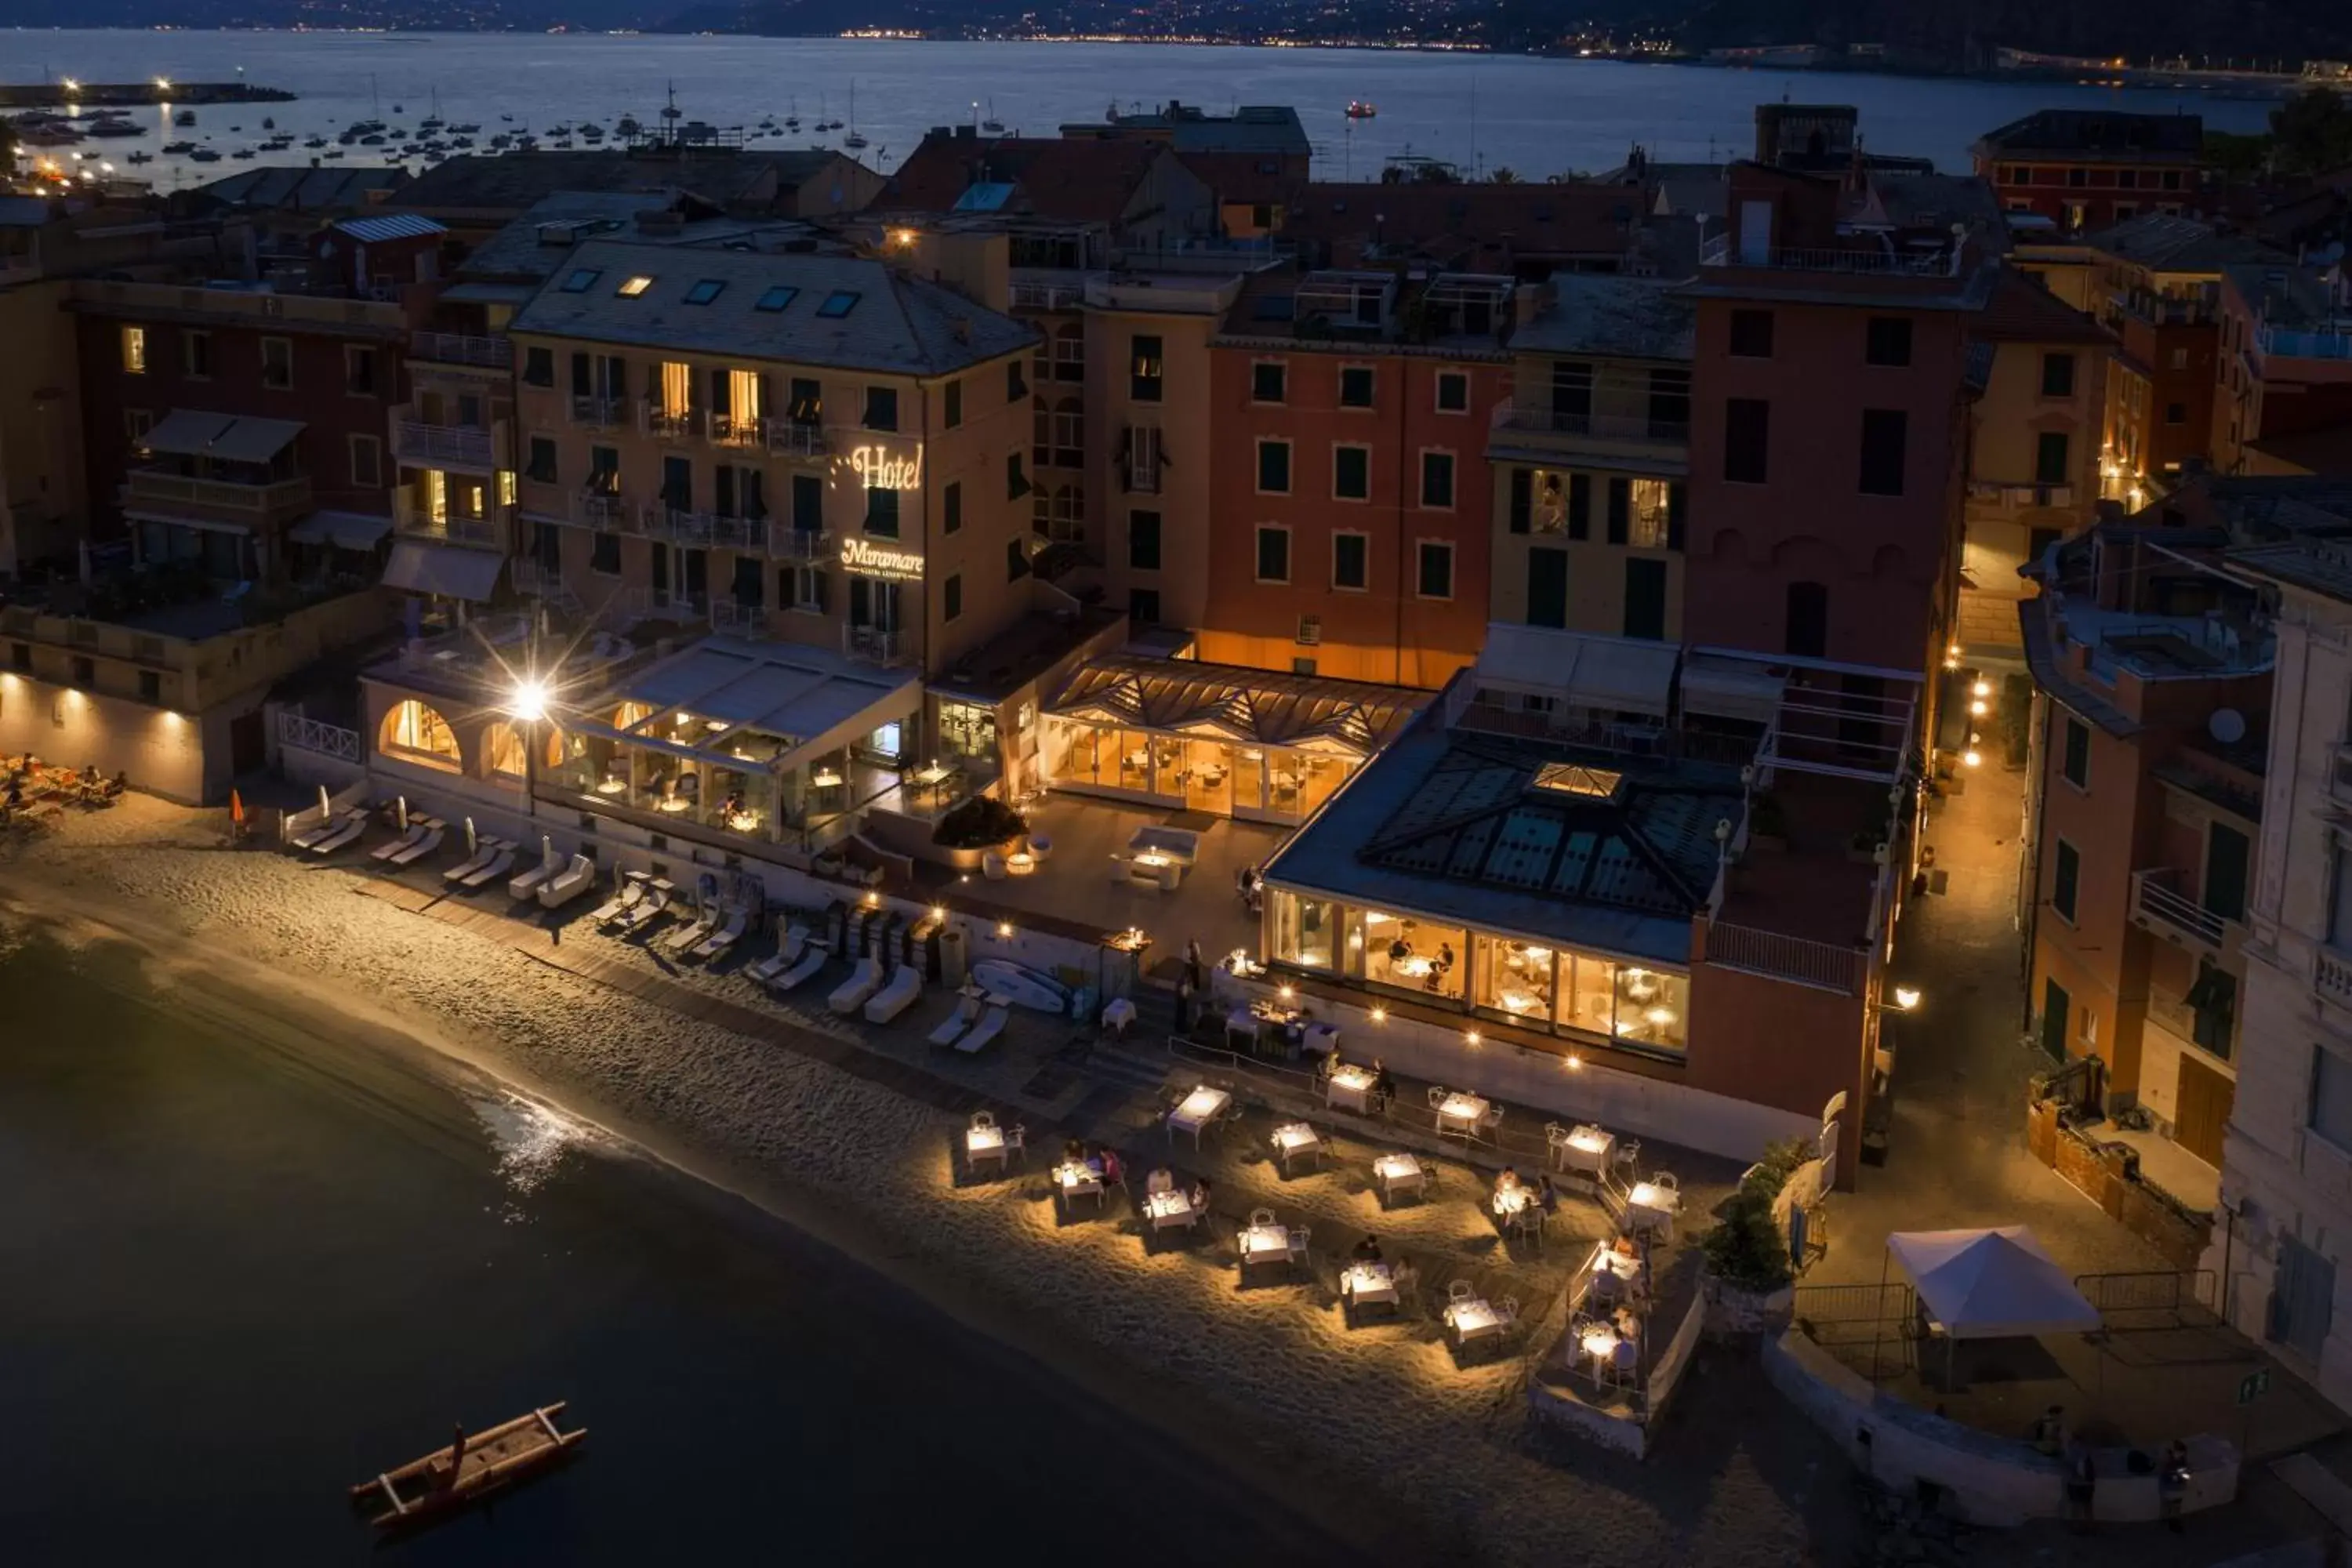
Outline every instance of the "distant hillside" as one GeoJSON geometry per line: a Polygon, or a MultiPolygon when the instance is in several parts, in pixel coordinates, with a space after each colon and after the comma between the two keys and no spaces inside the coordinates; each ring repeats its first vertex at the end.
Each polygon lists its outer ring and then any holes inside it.
{"type": "MultiPolygon", "coordinates": [[[[1704,0],[1687,16],[1692,41],[1706,47],[1778,43],[1882,44],[1913,49],[1955,67],[1985,65],[1997,46],[2095,58],[2125,52],[2136,59],[2179,54],[2221,57],[2352,58],[2352,6],[2340,0],[1704,0]]],[[[1653,13],[1664,17],[1674,7],[1664,5],[1653,13]]]]}

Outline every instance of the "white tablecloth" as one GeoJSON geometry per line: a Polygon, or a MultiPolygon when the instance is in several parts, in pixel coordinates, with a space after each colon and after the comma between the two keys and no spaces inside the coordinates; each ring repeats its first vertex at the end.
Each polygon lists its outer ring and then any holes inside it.
{"type": "Polygon", "coordinates": [[[1654,1228],[1671,1230],[1674,1218],[1679,1208],[1679,1192],[1643,1182],[1635,1184],[1626,1201],[1626,1222],[1630,1229],[1654,1228]]]}
{"type": "Polygon", "coordinates": [[[1441,1132],[1465,1135],[1475,1131],[1489,1109],[1488,1102],[1478,1097],[1455,1091],[1447,1095],[1436,1109],[1437,1125],[1441,1132]]]}
{"type": "Polygon", "coordinates": [[[1103,1178],[1083,1163],[1066,1163],[1058,1168],[1056,1173],[1062,1194],[1066,1201],[1079,1195],[1095,1195],[1099,1199],[1104,1190],[1103,1178]]]}
{"type": "Polygon", "coordinates": [[[1475,1338],[1501,1335],[1506,1326],[1498,1311],[1482,1299],[1454,1304],[1446,1314],[1459,1342],[1466,1342],[1475,1338]]]}
{"type": "Polygon", "coordinates": [[[1401,1191],[1420,1191],[1426,1183],[1426,1174],[1417,1159],[1408,1154],[1391,1154],[1381,1157],[1374,1162],[1374,1174],[1383,1190],[1392,1194],[1401,1191]]]}
{"type": "Polygon", "coordinates": [[[1171,1131],[1183,1131],[1192,1133],[1197,1140],[1201,1129],[1217,1118],[1230,1103],[1231,1096],[1223,1090],[1203,1086],[1195,1089],[1168,1114],[1167,1124],[1171,1131]]]}
{"type": "Polygon", "coordinates": [[[1344,1108],[1361,1113],[1368,1112],[1375,1080],[1373,1073],[1359,1068],[1341,1067],[1327,1080],[1325,1089],[1326,1105],[1344,1108]]]}
{"type": "Polygon", "coordinates": [[[1311,1127],[1304,1123],[1294,1123],[1276,1130],[1271,1139],[1277,1156],[1286,1165],[1291,1159],[1303,1155],[1316,1153],[1322,1148],[1322,1142],[1311,1127]]]}
{"type": "Polygon", "coordinates": [[[1121,1030],[1132,1024],[1137,1016],[1135,1005],[1127,996],[1112,999],[1105,1007],[1102,1014],[1102,1023],[1107,1029],[1121,1030]]]}
{"type": "Polygon", "coordinates": [[[1355,1304],[1376,1303],[1398,1304],[1399,1297],[1391,1266],[1383,1262],[1358,1262],[1350,1265],[1340,1276],[1340,1291],[1355,1304]]]}
{"type": "Polygon", "coordinates": [[[1150,1194],[1146,1201],[1146,1217],[1154,1230],[1175,1226],[1189,1228],[1196,1222],[1197,1216],[1186,1194],[1178,1191],[1150,1194]]]}
{"type": "Polygon", "coordinates": [[[1286,1260],[1289,1249],[1289,1237],[1286,1229],[1278,1225],[1269,1226],[1253,1226],[1238,1234],[1237,1242],[1244,1265],[1269,1261],[1286,1260]]]}
{"type": "Polygon", "coordinates": [[[1562,1142],[1554,1147],[1562,1170],[1583,1171],[1597,1175],[1606,1174],[1616,1142],[1614,1135],[1601,1129],[1586,1126],[1572,1129],[1562,1142]]]}

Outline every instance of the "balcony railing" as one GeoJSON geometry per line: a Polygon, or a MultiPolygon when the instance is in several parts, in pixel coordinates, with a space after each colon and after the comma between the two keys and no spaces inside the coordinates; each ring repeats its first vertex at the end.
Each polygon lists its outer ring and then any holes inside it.
{"type": "Polygon", "coordinates": [[[2257,331],[2256,340],[2261,353],[2266,356],[2311,359],[2352,360],[2352,330],[2306,331],[2263,327],[2257,331]]]}
{"type": "Polygon", "coordinates": [[[899,663],[903,657],[900,634],[897,630],[851,625],[844,626],[844,653],[853,658],[886,665],[899,663]]]}
{"type": "Polygon", "coordinates": [[[766,635],[766,611],[761,604],[742,605],[730,598],[714,598],[710,606],[710,623],[715,632],[751,640],[762,639],[766,635]]]}
{"type": "Polygon", "coordinates": [[[612,397],[574,395],[570,400],[572,423],[601,430],[617,428],[626,421],[627,412],[624,400],[612,397]]]}
{"type": "Polygon", "coordinates": [[[393,428],[394,456],[401,462],[425,465],[447,465],[487,470],[499,467],[499,432],[485,428],[432,424],[407,418],[395,418],[393,428]]]}
{"type": "Polygon", "coordinates": [[[1936,278],[1958,277],[1962,252],[1956,247],[1930,253],[1903,252],[1868,245],[1853,247],[1775,247],[1758,253],[1730,245],[1726,235],[1702,247],[1702,265],[1803,272],[1936,278]]]}
{"type": "Polygon", "coordinates": [[[574,492],[572,499],[571,516],[573,523],[596,529],[632,531],[638,510],[620,496],[590,491],[574,492]]]}
{"type": "Polygon", "coordinates": [[[1078,283],[1051,283],[1029,281],[1016,281],[1011,284],[1010,304],[1015,309],[1070,310],[1078,309],[1084,303],[1084,286],[1078,283]]]}
{"type": "Polygon", "coordinates": [[[2154,868],[2133,872],[2131,914],[2135,923],[2177,944],[2185,939],[2210,953],[2219,956],[2229,947],[2233,922],[2211,911],[2179,890],[2184,876],[2177,868],[2154,868]]]}
{"type": "Polygon", "coordinates": [[[157,469],[133,468],[128,475],[120,495],[124,507],[176,513],[208,521],[226,521],[255,527],[291,520],[313,510],[311,482],[308,476],[296,476],[257,483],[191,477],[157,469]]]}
{"type": "Polygon", "coordinates": [[[2315,990],[2321,996],[2343,1005],[2352,1006],[2352,959],[2326,948],[2320,948],[2315,953],[2314,983],[2315,990]]]}
{"type": "Polygon", "coordinates": [[[564,592],[560,567],[551,566],[530,557],[519,557],[509,563],[509,576],[517,591],[525,595],[551,597],[564,592]]]}
{"type": "Polygon", "coordinates": [[[1749,927],[1711,921],[1706,927],[1705,962],[1710,965],[1738,970],[1850,995],[1861,994],[1868,956],[1866,952],[1749,927]]]}
{"type": "Polygon", "coordinates": [[[708,419],[708,438],[716,446],[733,448],[755,448],[762,444],[767,421],[758,416],[740,416],[713,413],[708,419]]]}
{"type": "Polygon", "coordinates": [[[485,516],[472,517],[446,511],[437,518],[403,491],[394,493],[394,529],[398,535],[504,551],[508,550],[512,535],[512,508],[495,507],[485,516]]]}
{"type": "Polygon", "coordinates": [[[1493,429],[1619,442],[1628,442],[1664,447],[1686,447],[1689,437],[1688,421],[1657,418],[1643,414],[1624,414],[1517,406],[1508,399],[1496,407],[1492,419],[1493,429]]]}
{"type": "Polygon", "coordinates": [[[2071,484],[2009,483],[1998,481],[1970,481],[1969,491],[1972,499],[2009,510],[2068,507],[2074,504],[2074,489],[2071,484]]]}
{"type": "Polygon", "coordinates": [[[679,440],[691,438],[701,430],[701,411],[693,408],[669,409],[648,400],[639,404],[639,423],[645,432],[658,438],[679,440]]]}
{"type": "Polygon", "coordinates": [[[829,446],[824,427],[818,424],[799,421],[769,419],[765,423],[765,437],[767,449],[771,455],[789,458],[819,458],[829,455],[829,446]]]}
{"type": "Polygon", "coordinates": [[[825,530],[793,527],[783,520],[772,518],[767,524],[767,553],[772,558],[787,561],[813,562],[828,558],[831,534],[825,530]]]}
{"type": "Polygon", "coordinates": [[[422,331],[411,334],[411,356],[415,359],[439,363],[500,369],[511,366],[512,357],[511,342],[504,338],[481,337],[442,331],[422,331]]]}
{"type": "Polygon", "coordinates": [[[656,504],[644,508],[639,530],[648,536],[665,539],[685,545],[753,550],[764,549],[769,526],[766,519],[750,519],[656,504]]]}

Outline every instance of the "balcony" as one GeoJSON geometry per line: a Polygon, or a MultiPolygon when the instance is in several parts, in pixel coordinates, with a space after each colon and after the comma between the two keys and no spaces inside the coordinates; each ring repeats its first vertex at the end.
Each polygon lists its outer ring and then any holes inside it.
{"type": "Polygon", "coordinates": [[[1010,303],[1013,310],[1076,310],[1083,306],[1085,296],[1084,284],[1076,282],[1013,281],[1010,287],[1010,303]]]}
{"type": "Polygon", "coordinates": [[[2005,510],[2016,510],[2070,507],[2075,504],[2075,489],[2071,484],[2013,483],[1973,480],[1969,484],[1969,499],[1981,504],[1994,506],[2005,510]]]}
{"type": "Polygon", "coordinates": [[[485,517],[468,517],[447,511],[438,518],[415,501],[405,491],[394,492],[394,530],[396,535],[506,552],[511,547],[513,509],[495,506],[485,517]]]}
{"type": "MultiPolygon", "coordinates": [[[[1686,421],[1653,417],[1645,412],[1617,410],[1578,411],[1519,405],[1507,399],[1496,408],[1490,426],[1490,448],[1509,447],[1546,456],[1627,458],[1679,468],[1687,462],[1689,426],[1686,421]]],[[[1646,394],[1636,391],[1637,401],[1646,394]]]]}
{"type": "Polygon", "coordinates": [[[512,362],[511,343],[505,338],[482,337],[442,331],[420,331],[411,335],[410,356],[413,360],[432,363],[496,370],[509,369],[512,362]]]}
{"type": "Polygon", "coordinates": [[[646,433],[658,439],[688,441],[697,436],[702,427],[700,410],[691,409],[669,409],[647,401],[639,404],[639,425],[646,433]]]}
{"type": "Polygon", "coordinates": [[[2133,872],[2130,917],[2134,924],[2168,942],[2217,959],[2233,959],[2244,937],[2243,924],[2213,912],[2183,892],[2186,875],[2175,868],[2154,868],[2133,872]]]}
{"type": "Polygon", "coordinates": [[[2320,947],[2315,952],[2314,989],[2324,1000],[2352,1008],[2352,959],[2326,947],[2320,947]]]}
{"type": "Polygon", "coordinates": [[[714,632],[749,640],[761,640],[766,637],[766,613],[763,605],[740,604],[731,598],[720,597],[712,600],[710,606],[710,621],[714,632]]]}
{"type": "Polygon", "coordinates": [[[714,446],[733,449],[758,449],[763,443],[768,421],[758,416],[737,416],[714,413],[708,418],[708,437],[714,446]]]}
{"type": "Polygon", "coordinates": [[[2109,293],[2110,326],[2116,324],[2115,318],[2127,316],[2152,327],[2206,326],[2219,321],[2218,290],[2210,287],[2193,298],[2158,294],[2140,289],[2118,289],[2109,293]]]}
{"type": "Polygon", "coordinates": [[[831,448],[823,426],[812,422],[772,419],[764,422],[766,448],[770,455],[793,458],[814,459],[826,458],[831,448]]]}
{"type": "Polygon", "coordinates": [[[2304,359],[2352,360],[2352,329],[2320,331],[2304,331],[2263,327],[2255,334],[2256,342],[2263,356],[2304,359]]]}
{"type": "Polygon", "coordinates": [[[1729,235],[1718,235],[1702,246],[1702,266],[1848,275],[1948,279],[1960,277],[1963,251],[1957,246],[1928,252],[1896,251],[1880,246],[1862,245],[1852,247],[1773,247],[1759,251],[1732,247],[1729,235]]]}
{"type": "Polygon", "coordinates": [[[639,510],[620,496],[594,491],[581,491],[572,497],[569,520],[576,525],[598,529],[633,531],[639,510]]]}
{"type": "Polygon", "coordinates": [[[294,521],[314,510],[310,478],[301,475],[254,483],[218,479],[191,477],[161,469],[133,468],[119,494],[124,509],[260,529],[294,521]]]}
{"type": "Polygon", "coordinates": [[[560,568],[526,557],[519,557],[509,563],[509,577],[516,590],[522,595],[544,597],[556,597],[565,592],[560,568]]]}
{"type": "Polygon", "coordinates": [[[844,654],[854,659],[888,666],[903,662],[906,657],[901,646],[901,635],[898,630],[852,625],[844,626],[844,654]]]}
{"type": "Polygon", "coordinates": [[[503,420],[489,428],[427,423],[409,417],[407,405],[395,411],[393,425],[393,446],[395,458],[404,464],[436,468],[452,468],[488,472],[505,465],[502,458],[507,448],[507,429],[503,420]]]}
{"type": "Polygon", "coordinates": [[[767,524],[767,552],[772,558],[782,561],[812,563],[829,559],[831,552],[829,531],[793,527],[782,520],[772,518],[767,524]]]}
{"type": "Polygon", "coordinates": [[[625,400],[610,397],[574,395],[570,399],[571,419],[573,424],[593,429],[608,430],[620,428],[629,418],[625,400]]]}
{"type": "Polygon", "coordinates": [[[765,548],[768,530],[767,519],[750,519],[656,504],[644,507],[639,531],[649,537],[665,539],[683,545],[758,551],[765,548]]]}

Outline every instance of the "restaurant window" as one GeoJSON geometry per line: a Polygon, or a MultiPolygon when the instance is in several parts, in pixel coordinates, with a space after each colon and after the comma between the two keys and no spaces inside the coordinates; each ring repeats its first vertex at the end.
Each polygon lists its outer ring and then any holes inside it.
{"type": "Polygon", "coordinates": [[[1286,400],[1286,366],[1282,361],[1256,361],[1252,365],[1252,403],[1281,405],[1286,400]]]}
{"type": "Polygon", "coordinates": [[[451,772],[459,771],[462,757],[454,731],[437,710],[412,698],[397,703],[386,712],[379,730],[378,751],[401,760],[451,772]]]}
{"type": "Polygon", "coordinates": [[[1415,917],[1369,910],[1364,914],[1365,976],[1367,983],[1424,996],[1460,1000],[1465,995],[1466,933],[1461,929],[1422,921],[1415,917]]]}
{"type": "Polygon", "coordinates": [[[1421,460],[1421,507],[1431,510],[1452,510],[1454,504],[1455,459],[1453,454],[1447,452],[1423,451],[1421,460]]]}
{"type": "Polygon", "coordinates": [[[1333,967],[1337,930],[1337,908],[1331,901],[1301,897],[1279,889],[1271,890],[1268,905],[1272,926],[1271,954],[1276,961],[1303,967],[1328,970],[1333,967]]]}
{"type": "Polygon", "coordinates": [[[1260,439],[1257,444],[1257,491],[1263,494],[1287,494],[1290,489],[1290,443],[1282,440],[1260,439]]]}
{"type": "Polygon", "coordinates": [[[261,378],[264,387],[274,390],[290,390],[294,383],[292,343],[290,340],[283,337],[265,337],[260,340],[261,356],[261,378]]]}
{"type": "Polygon", "coordinates": [[[1161,561],[1161,516],[1157,510],[1136,510],[1129,513],[1129,569],[1143,571],[1160,570],[1161,561]]]}
{"type": "Polygon", "coordinates": [[[1336,589],[1362,592],[1369,587],[1369,535],[1360,532],[1341,531],[1334,534],[1332,586],[1336,589]]]}
{"type": "Polygon", "coordinates": [[[1469,405],[1469,378],[1466,373],[1456,371],[1442,371],[1435,376],[1435,407],[1439,413],[1456,414],[1467,412],[1469,405]]]}
{"type": "Polygon", "coordinates": [[[1866,327],[1865,358],[1869,365],[1885,367],[1908,367],[1912,359],[1913,323],[1908,317],[1871,317],[1866,327]]]}
{"type": "Polygon", "coordinates": [[[123,373],[135,375],[146,374],[148,366],[146,329],[142,326],[126,325],[121,331],[121,354],[123,373]]]}
{"type": "Polygon", "coordinates": [[[551,348],[545,346],[533,346],[526,349],[522,379],[525,384],[539,388],[551,388],[554,384],[554,364],[551,348]]]}
{"type": "Polygon", "coordinates": [[[1162,400],[1164,382],[1163,345],[1160,336],[1138,334],[1130,339],[1130,397],[1132,401],[1157,404],[1162,400]]]}
{"type": "Polygon", "coordinates": [[[1616,966],[1613,1035],[1622,1045],[1681,1052],[1686,1047],[1687,1036],[1688,979],[1685,976],[1631,965],[1616,966]]]}
{"type": "Polygon", "coordinates": [[[1343,408],[1368,409],[1375,405],[1375,371],[1371,366],[1352,365],[1340,367],[1339,405],[1343,408]]]}
{"type": "Polygon", "coordinates": [[[1559,953],[1557,967],[1557,1021],[1566,1027],[1613,1038],[1617,987],[1617,965],[1612,961],[1585,954],[1559,953]]]}
{"type": "Polygon", "coordinates": [[[984,704],[942,700],[939,711],[939,733],[942,751],[959,758],[993,763],[998,755],[998,732],[995,709],[984,704]]]}
{"type": "MultiPolygon", "coordinates": [[[[527,775],[526,744],[523,731],[505,721],[494,721],[485,728],[483,742],[488,773],[493,776],[524,779],[527,775]]],[[[565,745],[562,731],[550,724],[541,739],[541,767],[551,773],[563,763],[565,745]]]]}
{"type": "Polygon", "coordinates": [[[1286,583],[1289,579],[1289,556],[1290,532],[1287,528],[1276,525],[1260,525],[1256,536],[1256,580],[1265,583],[1286,583]]]}
{"type": "Polygon", "coordinates": [[[1549,949],[1509,938],[1481,934],[1475,938],[1475,1008],[1510,1022],[1523,1022],[1548,1033],[1554,1012],[1554,954],[1549,949]]]}
{"type": "Polygon", "coordinates": [[[1335,446],[1333,449],[1333,495],[1338,500],[1361,501],[1370,500],[1370,447],[1361,446],[1335,446]]]}

